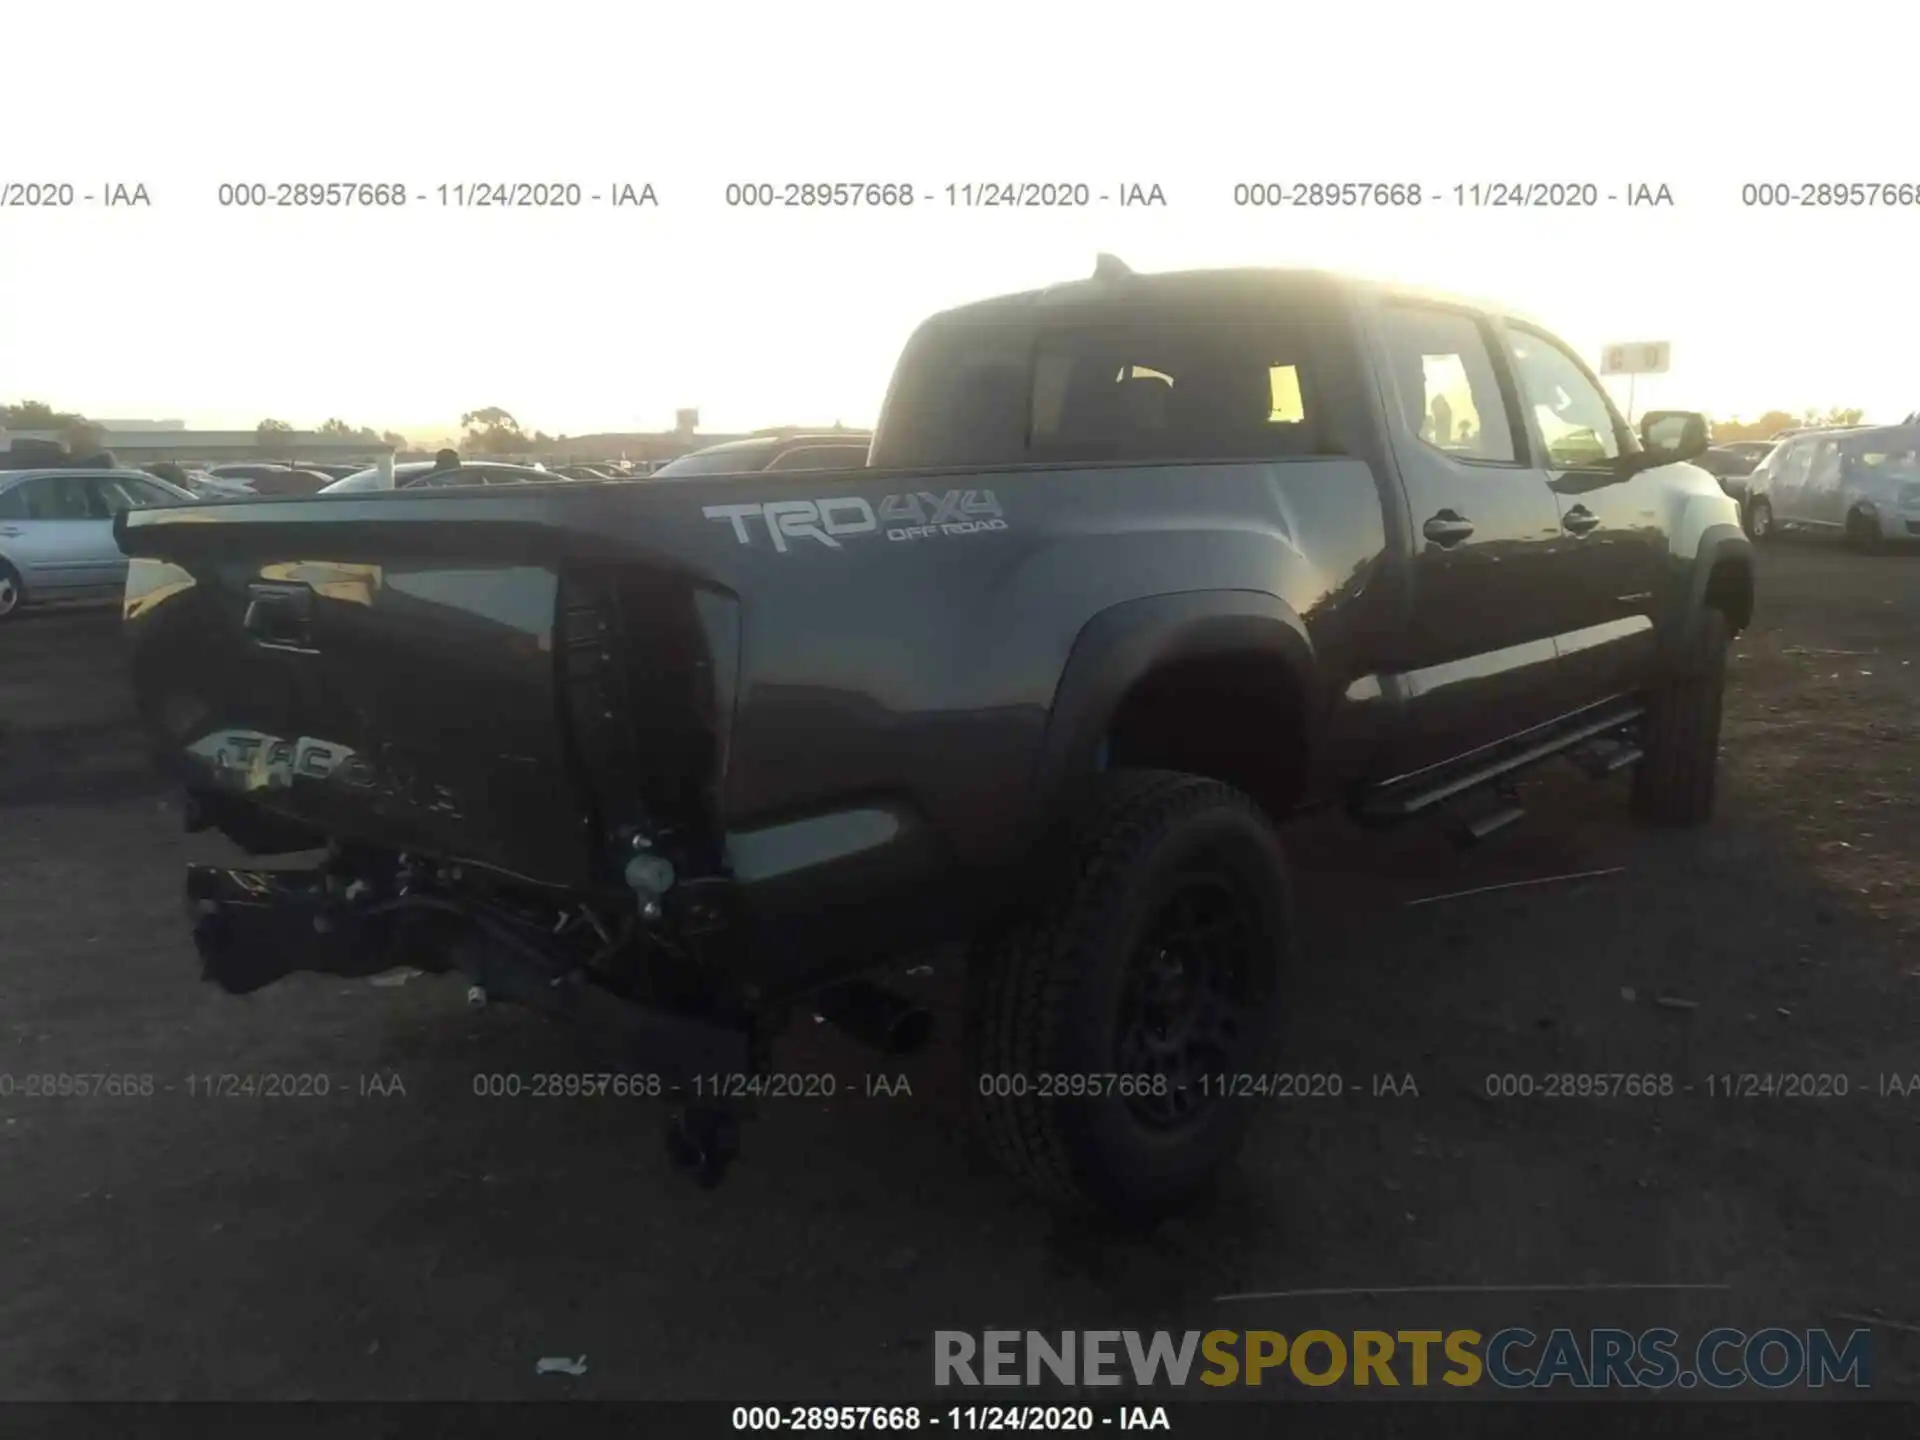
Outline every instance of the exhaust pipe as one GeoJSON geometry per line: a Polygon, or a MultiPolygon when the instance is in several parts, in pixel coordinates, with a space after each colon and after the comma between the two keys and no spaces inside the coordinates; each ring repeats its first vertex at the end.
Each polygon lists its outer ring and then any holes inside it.
{"type": "Polygon", "coordinates": [[[923,1050],[933,1034],[933,1018],[929,1012],[892,992],[864,980],[854,980],[825,990],[816,997],[815,1010],[818,1015],[863,1044],[888,1055],[903,1056],[923,1050]]]}

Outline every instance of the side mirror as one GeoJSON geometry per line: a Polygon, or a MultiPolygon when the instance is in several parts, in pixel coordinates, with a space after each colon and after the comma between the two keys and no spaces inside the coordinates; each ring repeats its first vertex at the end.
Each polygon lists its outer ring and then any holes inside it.
{"type": "Polygon", "coordinates": [[[1651,411],[1640,422],[1640,433],[1644,454],[1643,468],[1692,460],[1704,454],[1709,447],[1709,427],[1705,416],[1695,412],[1669,411],[1651,411]]]}

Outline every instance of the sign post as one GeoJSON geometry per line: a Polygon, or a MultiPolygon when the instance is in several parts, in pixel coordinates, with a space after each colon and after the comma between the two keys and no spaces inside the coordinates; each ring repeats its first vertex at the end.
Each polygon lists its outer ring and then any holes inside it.
{"type": "Polygon", "coordinates": [[[1606,375],[1626,375],[1629,379],[1628,422],[1632,425],[1635,400],[1636,382],[1638,374],[1665,374],[1670,368],[1670,342],[1655,342],[1633,342],[1610,344],[1603,348],[1601,374],[1606,375]]]}

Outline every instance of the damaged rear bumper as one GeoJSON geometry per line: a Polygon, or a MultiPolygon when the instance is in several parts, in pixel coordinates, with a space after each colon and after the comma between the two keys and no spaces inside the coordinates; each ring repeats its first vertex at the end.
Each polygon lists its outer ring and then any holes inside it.
{"type": "Polygon", "coordinates": [[[447,897],[405,894],[371,903],[325,869],[261,870],[191,864],[186,878],[186,897],[204,978],[237,996],[251,993],[287,976],[304,972],[362,978],[407,964],[433,973],[458,972],[490,997],[520,1003],[579,1026],[584,1040],[620,1068],[655,1073],[672,1083],[703,1075],[748,1073],[753,1049],[747,1027],[667,1010],[621,995],[558,951],[545,951],[531,935],[490,920],[481,910],[447,897]]]}

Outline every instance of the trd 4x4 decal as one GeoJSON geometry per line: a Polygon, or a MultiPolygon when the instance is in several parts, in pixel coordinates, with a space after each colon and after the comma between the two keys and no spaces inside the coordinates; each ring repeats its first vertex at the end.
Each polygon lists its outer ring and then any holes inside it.
{"type": "Polygon", "coordinates": [[[731,523],[740,544],[752,544],[754,532],[763,526],[776,551],[786,553],[791,539],[810,539],[831,548],[841,548],[841,537],[882,532],[889,541],[910,541],[937,536],[971,534],[1008,529],[1001,507],[992,491],[969,489],[887,495],[876,507],[860,496],[703,506],[705,518],[731,523]]]}

